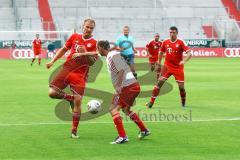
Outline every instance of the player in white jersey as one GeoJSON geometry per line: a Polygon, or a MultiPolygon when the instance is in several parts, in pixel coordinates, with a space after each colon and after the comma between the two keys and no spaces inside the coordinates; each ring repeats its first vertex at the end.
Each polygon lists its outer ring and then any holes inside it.
{"type": "Polygon", "coordinates": [[[120,113],[119,114],[120,109],[136,123],[140,130],[140,132],[138,136],[140,139],[144,138],[146,136],[150,135],[150,131],[146,128],[144,124],[137,114],[135,112],[131,111],[131,107],[133,104],[137,96],[139,95],[140,91],[140,86],[136,79],[135,78],[130,68],[122,57],[121,58],[120,52],[114,51],[110,51],[110,45],[108,41],[98,41],[97,46],[98,51],[101,55],[106,57],[107,64],[108,68],[108,70],[110,73],[113,85],[116,91],[116,94],[114,95],[112,104],[110,110],[115,126],[118,132],[118,137],[110,144],[119,144],[123,143],[128,142],[128,138],[125,131],[120,113]]]}

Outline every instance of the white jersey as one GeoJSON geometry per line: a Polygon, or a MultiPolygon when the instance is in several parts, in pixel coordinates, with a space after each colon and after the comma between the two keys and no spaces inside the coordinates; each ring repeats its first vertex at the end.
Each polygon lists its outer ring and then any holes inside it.
{"type": "Polygon", "coordinates": [[[110,52],[109,52],[106,59],[107,63],[108,71],[110,73],[113,85],[115,89],[118,81],[118,72],[123,70],[124,71],[122,83],[121,87],[125,87],[137,82],[130,68],[123,58],[121,57],[120,52],[114,51],[110,52]]]}

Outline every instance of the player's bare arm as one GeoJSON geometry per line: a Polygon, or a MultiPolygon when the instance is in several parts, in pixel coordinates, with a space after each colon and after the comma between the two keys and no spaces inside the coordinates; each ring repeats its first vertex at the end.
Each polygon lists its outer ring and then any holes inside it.
{"type": "Polygon", "coordinates": [[[73,54],[72,58],[75,58],[81,56],[93,56],[98,54],[98,52],[89,52],[79,53],[77,52],[73,54]]]}
{"type": "Polygon", "coordinates": [[[135,54],[136,53],[138,52],[134,46],[133,44],[132,46],[132,48],[135,54]]]}
{"type": "Polygon", "coordinates": [[[146,46],[147,55],[150,57],[152,57],[152,56],[149,52],[149,50],[146,46]]]}
{"type": "Polygon", "coordinates": [[[158,56],[159,61],[158,62],[159,65],[161,65],[162,57],[163,59],[164,52],[160,52],[158,56]]]}
{"type": "Polygon", "coordinates": [[[68,49],[64,47],[59,50],[58,51],[52,60],[46,64],[47,69],[51,68],[52,65],[65,54],[68,50],[68,49]]]}
{"type": "Polygon", "coordinates": [[[185,64],[191,59],[192,55],[191,56],[191,51],[189,51],[186,53],[187,55],[180,63],[180,65],[184,65],[185,64]]]}

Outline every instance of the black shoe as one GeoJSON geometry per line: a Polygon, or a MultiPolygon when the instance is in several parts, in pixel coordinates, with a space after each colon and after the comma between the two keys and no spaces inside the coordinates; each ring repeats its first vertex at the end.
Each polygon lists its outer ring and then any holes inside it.
{"type": "Polygon", "coordinates": [[[150,102],[146,103],[146,105],[148,108],[152,108],[153,106],[154,105],[150,102]]]}
{"type": "Polygon", "coordinates": [[[146,131],[140,131],[138,137],[140,139],[146,138],[145,137],[150,135],[151,133],[149,129],[144,130],[146,131]]]}

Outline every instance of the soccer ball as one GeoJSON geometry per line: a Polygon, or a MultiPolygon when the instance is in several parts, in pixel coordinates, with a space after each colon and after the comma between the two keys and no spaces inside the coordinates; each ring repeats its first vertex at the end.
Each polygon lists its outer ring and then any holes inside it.
{"type": "Polygon", "coordinates": [[[94,114],[98,113],[101,109],[101,103],[97,100],[90,100],[87,104],[88,111],[93,114],[94,114]]]}

